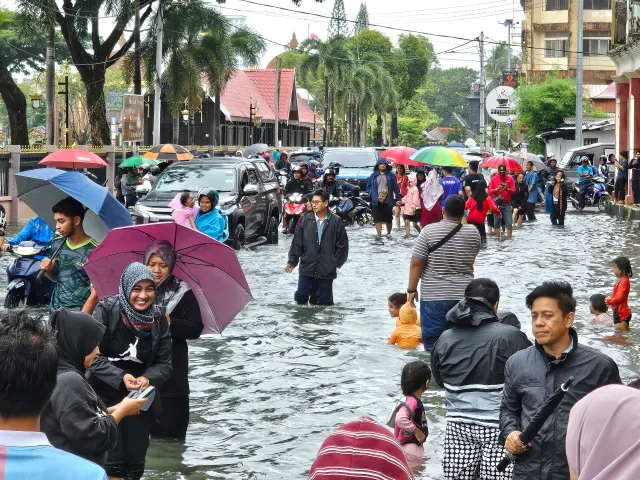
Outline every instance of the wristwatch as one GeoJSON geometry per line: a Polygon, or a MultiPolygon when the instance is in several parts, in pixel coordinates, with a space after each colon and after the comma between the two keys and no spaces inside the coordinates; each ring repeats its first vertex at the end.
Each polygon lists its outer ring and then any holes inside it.
{"type": "Polygon", "coordinates": [[[417,293],[417,289],[407,289],[406,293],[408,294],[412,294],[417,293]]]}

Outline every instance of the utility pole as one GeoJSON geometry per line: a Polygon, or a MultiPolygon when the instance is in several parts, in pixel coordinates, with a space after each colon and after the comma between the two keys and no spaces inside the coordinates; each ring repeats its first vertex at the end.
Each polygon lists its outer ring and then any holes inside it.
{"type": "Polygon", "coordinates": [[[275,71],[276,80],[275,91],[275,113],[274,136],[274,148],[279,148],[279,111],[280,89],[280,58],[276,58],[275,71]]]}
{"type": "Polygon", "coordinates": [[[58,86],[64,86],[65,88],[64,92],[59,90],[59,95],[65,95],[65,145],[63,146],[68,147],[70,144],[69,113],[69,80],[68,73],[69,73],[67,60],[64,64],[64,82],[58,82],[58,86]]]}
{"type": "Polygon", "coordinates": [[[163,35],[162,0],[158,2],[157,20],[156,55],[156,73],[154,99],[154,113],[153,136],[153,144],[156,145],[160,144],[161,112],[161,87],[163,50],[162,52],[163,35]]]}
{"type": "Polygon", "coordinates": [[[578,0],[578,24],[577,41],[576,76],[576,104],[575,127],[575,135],[576,147],[582,147],[582,122],[583,100],[583,15],[583,0],[578,0]]]}
{"type": "Polygon", "coordinates": [[[505,19],[505,22],[497,22],[500,24],[507,27],[508,31],[507,46],[507,72],[511,72],[511,29],[514,25],[513,19],[505,19]]]}
{"type": "Polygon", "coordinates": [[[249,131],[249,142],[248,144],[249,146],[253,144],[253,118],[255,111],[253,104],[252,96],[250,96],[250,100],[249,131]]]}
{"type": "Polygon", "coordinates": [[[480,145],[483,150],[485,147],[485,100],[484,57],[484,33],[481,31],[479,43],[480,55],[480,82],[479,86],[480,94],[480,131],[481,141],[480,145]]]}
{"type": "Polygon", "coordinates": [[[49,16],[47,18],[47,38],[46,61],[46,144],[51,145],[55,144],[55,119],[56,114],[55,103],[55,81],[55,20],[49,16]]]}
{"type": "Polygon", "coordinates": [[[141,75],[141,68],[140,23],[140,0],[136,0],[135,5],[135,25],[134,29],[135,41],[134,64],[134,75],[133,79],[134,87],[134,92],[137,96],[141,94],[141,82],[142,84],[141,75]]]}

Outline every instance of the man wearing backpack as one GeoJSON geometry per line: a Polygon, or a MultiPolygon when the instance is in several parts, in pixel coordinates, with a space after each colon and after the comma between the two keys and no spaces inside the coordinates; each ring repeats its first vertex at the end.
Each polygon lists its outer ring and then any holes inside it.
{"type": "Polygon", "coordinates": [[[447,427],[445,437],[443,466],[445,479],[472,478],[511,480],[511,469],[499,474],[495,468],[505,453],[503,444],[499,442],[499,425],[505,365],[511,355],[532,345],[526,335],[517,328],[500,322],[497,314],[500,298],[499,286],[489,278],[480,278],[470,282],[465,291],[465,296],[447,315],[447,323],[454,328],[444,332],[435,345],[431,353],[431,367],[434,378],[445,390],[447,427]]]}
{"type": "Polygon", "coordinates": [[[446,323],[446,314],[464,297],[466,286],[474,279],[474,263],[481,246],[481,240],[477,228],[472,225],[462,225],[465,208],[465,203],[462,196],[455,194],[447,198],[443,210],[443,220],[424,227],[414,245],[411,262],[409,282],[407,292],[409,302],[414,306],[418,283],[421,279],[420,311],[422,334],[425,350],[430,351],[442,333],[451,326],[446,323]]]}

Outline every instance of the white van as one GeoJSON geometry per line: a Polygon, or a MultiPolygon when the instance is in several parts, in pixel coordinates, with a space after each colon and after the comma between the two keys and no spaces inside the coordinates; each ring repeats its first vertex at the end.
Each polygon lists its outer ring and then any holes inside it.
{"type": "MultiPolygon", "coordinates": [[[[615,154],[615,145],[612,143],[596,143],[590,145],[569,149],[559,162],[558,167],[564,171],[566,176],[566,180],[568,184],[577,180],[577,169],[580,164],[581,158],[586,156],[589,160],[589,164],[597,167],[600,156],[604,155],[608,158],[609,154],[615,154]]],[[[609,163],[610,179],[614,169],[614,165],[609,163]]]]}

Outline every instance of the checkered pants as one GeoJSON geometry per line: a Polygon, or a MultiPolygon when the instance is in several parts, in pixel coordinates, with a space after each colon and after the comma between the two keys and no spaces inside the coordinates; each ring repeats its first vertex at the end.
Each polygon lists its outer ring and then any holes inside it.
{"type": "Polygon", "coordinates": [[[511,480],[513,475],[513,466],[511,465],[503,472],[497,472],[496,467],[506,452],[503,446],[498,443],[499,429],[471,424],[447,421],[443,465],[446,480],[511,480]]]}

